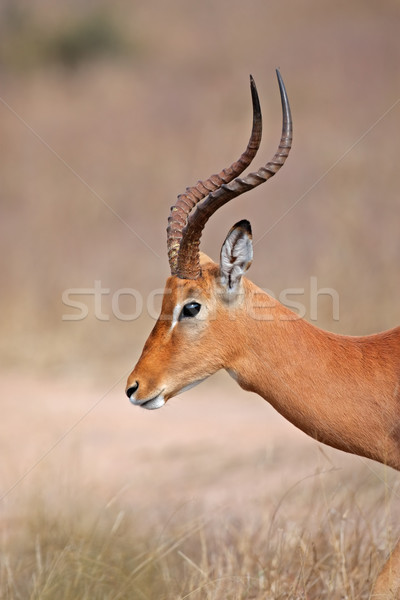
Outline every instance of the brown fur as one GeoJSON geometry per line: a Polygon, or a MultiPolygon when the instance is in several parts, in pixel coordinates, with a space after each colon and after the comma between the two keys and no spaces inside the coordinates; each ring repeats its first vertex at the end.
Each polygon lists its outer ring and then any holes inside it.
{"type": "MultiPolygon", "coordinates": [[[[150,398],[163,391],[166,400],[177,394],[182,388],[221,369],[229,371],[243,388],[257,393],[268,401],[286,418],[313,438],[341,450],[376,460],[400,470],[400,328],[365,337],[341,336],[326,332],[299,318],[244,277],[239,293],[229,296],[219,283],[219,267],[202,256],[202,276],[194,281],[170,277],[167,282],[161,314],[145,345],[142,355],[128,380],[128,387],[140,381],[137,398],[150,398]],[[179,322],[171,329],[174,306],[197,300],[202,306],[202,318],[179,322]]],[[[376,583],[373,597],[385,599],[400,597],[400,544],[376,583]]]]}

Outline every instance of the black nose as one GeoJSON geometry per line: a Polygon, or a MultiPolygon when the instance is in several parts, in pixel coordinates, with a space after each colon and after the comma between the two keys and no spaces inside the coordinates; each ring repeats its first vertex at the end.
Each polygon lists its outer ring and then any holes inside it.
{"type": "Polygon", "coordinates": [[[129,387],[126,391],[126,394],[130,399],[131,395],[135,393],[139,387],[139,383],[136,381],[133,386],[129,387]]]}

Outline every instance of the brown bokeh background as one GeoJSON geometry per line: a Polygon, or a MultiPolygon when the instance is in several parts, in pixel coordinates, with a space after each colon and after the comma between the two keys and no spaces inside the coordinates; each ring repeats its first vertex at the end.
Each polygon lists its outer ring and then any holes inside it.
{"type": "MultiPolygon", "coordinates": [[[[63,374],[119,373],[133,365],[152,322],[146,311],[132,323],[116,319],[111,310],[111,295],[120,288],[135,288],[146,301],[150,292],[163,286],[168,270],[165,246],[165,230],[169,208],[177,194],[187,186],[228,164],[245,148],[252,119],[247,77],[252,73],[258,86],[264,116],[264,138],[255,166],[272,157],[280,134],[280,104],[274,69],[280,67],[288,89],[294,120],[294,147],[285,169],[271,182],[219,211],[205,231],[202,249],[215,258],[226,232],[235,221],[245,217],[252,221],[256,243],[254,264],[249,275],[255,282],[277,294],[287,288],[305,288],[304,302],[308,319],[310,276],[317,277],[318,287],[333,287],[340,296],[340,321],[333,320],[330,298],[318,298],[318,325],[339,332],[361,335],[398,324],[400,242],[398,232],[399,199],[398,136],[400,85],[399,5],[394,0],[322,3],[311,0],[268,2],[262,0],[207,2],[64,2],[40,0],[31,2],[3,2],[0,16],[1,134],[1,334],[0,355],[3,368],[63,374]],[[62,305],[62,293],[66,288],[92,288],[96,279],[111,292],[101,300],[108,321],[95,319],[93,298],[81,297],[89,306],[89,317],[79,322],[62,321],[62,315],[77,312],[62,305]]],[[[129,314],[137,310],[132,297],[121,300],[121,310],[129,314]]]]}
{"type": "MultiPolygon", "coordinates": [[[[205,230],[201,249],[216,259],[227,231],[238,219],[247,218],[253,225],[255,256],[249,277],[278,296],[283,290],[305,289],[289,299],[302,303],[311,319],[310,280],[339,294],[339,320],[334,320],[330,296],[319,296],[317,326],[341,333],[366,334],[399,324],[399,238],[400,8],[398,0],[364,0],[325,2],[313,0],[134,1],[1,0],[0,7],[0,334],[0,386],[2,402],[0,523],[2,530],[0,589],[10,598],[37,598],[139,598],[132,576],[132,562],[143,560],[137,534],[143,529],[156,571],[149,571],[145,597],[177,597],[210,598],[265,598],[267,590],[291,590],[298,574],[311,573],[304,586],[308,598],[368,597],[371,581],[398,534],[398,484],[394,475],[374,463],[319,446],[281,418],[260,398],[245,393],[223,372],[170,402],[162,411],[146,412],[131,406],[123,393],[126,379],[155,320],[145,308],[149,296],[163,287],[168,271],[165,231],[170,204],[184,188],[230,164],[243,151],[251,128],[250,72],[257,82],[264,118],[264,139],[255,163],[257,168],[273,156],[281,131],[281,109],[274,69],[279,66],[287,86],[294,120],[294,147],[284,168],[273,180],[219,210],[205,230]],[[112,311],[112,297],[129,287],[143,299],[145,309],[134,321],[119,320],[112,311]],[[96,307],[93,295],[70,296],[87,304],[88,316],[76,322],[62,318],[78,312],[61,301],[66,290],[93,288],[96,282],[109,292],[96,307]],[[205,528],[181,546],[182,528],[193,520],[210,523],[211,537],[205,528]],[[173,564],[157,561],[162,537],[171,536],[173,564]],[[251,581],[257,584],[257,594],[236,595],[238,581],[251,581]],[[216,581],[226,586],[205,597],[202,590],[216,581]],[[299,568],[286,556],[287,543],[300,558],[299,568]],[[120,533],[127,537],[123,552],[118,545],[120,533]],[[135,523],[120,527],[121,514],[135,523]],[[110,596],[101,586],[110,577],[110,596]],[[270,558],[264,558],[265,545],[271,548],[270,558]],[[78,587],[63,593],[72,580],[78,587]]],[[[139,312],[132,296],[124,296],[118,306],[123,313],[139,312]]]]}

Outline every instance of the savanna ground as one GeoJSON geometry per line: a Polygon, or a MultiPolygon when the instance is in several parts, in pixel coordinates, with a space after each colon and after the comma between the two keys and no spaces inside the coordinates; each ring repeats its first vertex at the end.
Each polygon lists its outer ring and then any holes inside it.
{"type": "Polygon", "coordinates": [[[0,575],[2,598],[196,599],[327,598],[366,598],[380,561],[393,543],[397,530],[399,484],[391,472],[359,458],[349,458],[318,446],[292,427],[255,396],[237,398],[235,385],[218,377],[187,399],[182,397],[156,413],[134,410],[115,391],[101,392],[96,386],[49,384],[39,378],[29,380],[29,388],[14,375],[1,380],[5,414],[2,447],[2,529],[0,575]]]}
{"type": "Polygon", "coordinates": [[[256,256],[249,276],[260,285],[303,305],[307,319],[338,333],[365,334],[399,324],[398,160],[400,8],[393,0],[322,3],[314,0],[230,2],[69,2],[37,0],[0,3],[0,234],[1,484],[0,599],[185,599],[366,598],[383,558],[399,535],[399,478],[392,470],[318,445],[281,419],[264,401],[241,391],[229,377],[220,374],[153,413],[131,407],[123,394],[125,380],[154,321],[152,293],[161,287],[166,276],[165,227],[169,207],[178,191],[236,159],[247,139],[250,126],[249,72],[256,78],[264,116],[264,139],[257,165],[273,155],[280,130],[280,105],[273,69],[279,65],[289,91],[295,125],[294,147],[285,169],[263,189],[222,209],[205,230],[203,249],[216,257],[226,230],[244,216],[253,222],[256,256]],[[317,277],[318,287],[334,289],[340,298],[339,319],[333,317],[330,295],[317,297],[317,316],[313,311],[310,277],[317,277]],[[62,302],[69,298],[87,305],[87,318],[68,321],[80,311],[62,302]],[[122,288],[132,288],[136,293],[117,297],[122,288]],[[94,298],[95,280],[105,292],[94,298]]]}

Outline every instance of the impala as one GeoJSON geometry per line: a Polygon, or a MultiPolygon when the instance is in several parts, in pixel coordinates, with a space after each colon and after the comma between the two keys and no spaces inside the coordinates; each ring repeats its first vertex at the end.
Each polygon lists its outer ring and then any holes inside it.
{"type": "MultiPolygon", "coordinates": [[[[160,408],[173,396],[199,383],[220,369],[225,369],[244,389],[258,393],[286,418],[314,439],[344,451],[373,459],[400,470],[400,327],[363,338],[337,335],[319,329],[295,314],[265,293],[244,276],[253,259],[252,237],[250,223],[244,219],[232,227],[223,243],[218,265],[198,250],[202,231],[213,213],[228,201],[268,180],[283,166],[290,151],[292,139],[292,120],[286,91],[281,76],[277,70],[283,113],[282,134],[278,148],[272,160],[255,172],[239,177],[255,156],[261,141],[261,112],[254,80],[250,80],[253,108],[253,126],[248,146],[240,158],[229,167],[190,188],[180,195],[171,210],[167,232],[168,253],[171,275],[167,281],[160,315],[147,341],[137,364],[128,379],[126,393],[133,404],[149,409],[160,408]]],[[[400,597],[400,541],[379,576],[372,597],[389,599],[400,597]]]]}

